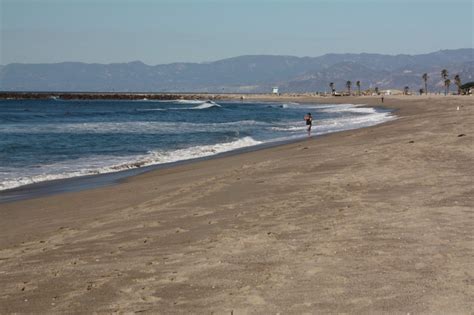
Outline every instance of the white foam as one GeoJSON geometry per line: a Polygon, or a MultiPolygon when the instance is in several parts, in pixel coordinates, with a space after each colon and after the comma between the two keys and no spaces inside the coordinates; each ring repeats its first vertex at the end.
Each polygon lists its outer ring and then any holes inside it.
{"type": "Polygon", "coordinates": [[[178,100],[174,101],[175,103],[188,104],[201,104],[205,102],[206,101],[198,100],[178,100]]]}
{"type": "Polygon", "coordinates": [[[354,129],[376,125],[385,122],[395,119],[396,117],[388,113],[376,113],[378,112],[368,115],[347,117],[336,119],[328,119],[320,120],[320,123],[315,126],[315,130],[320,129],[322,133],[327,133],[354,129]]]}
{"type": "Polygon", "coordinates": [[[153,160],[158,161],[162,163],[174,162],[180,160],[186,160],[200,157],[204,157],[213,155],[245,147],[253,146],[262,143],[261,141],[257,141],[250,137],[245,137],[235,141],[224,143],[220,143],[212,145],[206,145],[202,146],[179,149],[174,151],[168,152],[156,151],[152,152],[153,160]]]}
{"type": "MultiPolygon", "coordinates": [[[[350,114],[345,117],[331,118],[329,119],[319,118],[313,121],[312,134],[323,134],[372,126],[391,120],[396,118],[389,112],[380,112],[371,107],[360,107],[365,105],[342,104],[340,105],[317,105],[318,112],[345,113],[350,114]],[[362,114],[360,115],[349,115],[351,114],[362,114]]],[[[306,126],[303,121],[293,121],[284,126],[276,126],[269,128],[273,130],[278,131],[300,132],[306,129],[306,126]]]]}
{"type": "Polygon", "coordinates": [[[207,102],[205,103],[204,103],[200,105],[193,108],[191,109],[204,109],[216,107],[220,107],[222,106],[218,104],[213,102],[207,102]]]}
{"type": "Polygon", "coordinates": [[[200,104],[200,105],[193,107],[178,107],[168,108],[168,110],[199,110],[211,108],[216,107],[222,107],[221,105],[211,101],[202,102],[201,100],[199,103],[197,103],[193,101],[192,103],[184,103],[187,104],[200,104]]]}
{"type": "Polygon", "coordinates": [[[166,111],[166,109],[162,108],[157,108],[153,109],[137,109],[137,111],[166,111]]]}
{"type": "Polygon", "coordinates": [[[4,179],[0,183],[0,190],[4,190],[26,185],[45,181],[91,175],[108,173],[147,166],[205,157],[245,147],[253,146],[262,143],[250,137],[245,137],[231,142],[185,148],[172,151],[150,151],[148,154],[130,157],[102,156],[96,156],[46,165],[42,165],[35,169],[33,174],[26,176],[21,176],[5,169],[0,169],[0,173],[4,179]],[[10,174],[5,176],[4,174],[10,174]]]}
{"type": "MultiPolygon", "coordinates": [[[[0,166],[0,190],[8,189],[39,182],[80,176],[115,172],[123,170],[214,155],[220,153],[240,148],[252,146],[263,143],[250,137],[245,137],[231,142],[185,148],[169,151],[152,151],[142,155],[120,157],[114,156],[95,156],[46,165],[39,165],[33,169],[28,169],[28,177],[21,173],[24,169],[16,170],[7,169],[0,166]]],[[[292,121],[275,126],[268,123],[251,120],[243,121],[208,124],[161,122],[137,122],[115,123],[106,122],[100,123],[60,124],[44,124],[33,127],[27,132],[46,132],[99,133],[156,133],[200,131],[229,131],[229,127],[238,132],[243,128],[256,125],[276,131],[288,131],[287,135],[282,138],[269,140],[267,142],[306,137],[304,120],[292,121]]],[[[388,112],[379,112],[373,108],[345,104],[343,105],[309,105],[305,108],[317,108],[321,111],[348,112],[345,117],[336,118],[318,119],[314,121],[312,134],[316,135],[371,126],[397,118],[388,112]]],[[[0,124],[0,132],[24,132],[24,126],[18,125],[10,125],[4,130],[0,124]]],[[[200,105],[214,106],[219,104],[205,103],[200,105]]]]}
{"type": "Polygon", "coordinates": [[[282,108],[290,108],[294,107],[293,108],[297,107],[301,108],[301,105],[299,103],[293,102],[287,102],[289,103],[284,103],[281,105],[279,106],[282,108]]]}
{"type": "Polygon", "coordinates": [[[334,105],[330,107],[325,107],[320,109],[321,111],[326,112],[336,113],[339,112],[348,112],[357,113],[370,114],[377,113],[376,109],[372,107],[361,107],[363,106],[367,106],[363,104],[356,104],[358,105],[350,104],[341,104],[339,105],[334,105]]]}
{"type": "MultiPolygon", "coordinates": [[[[265,126],[269,124],[252,120],[244,120],[240,121],[219,123],[200,123],[170,122],[138,121],[136,122],[105,122],[83,123],[55,124],[44,124],[32,126],[26,131],[30,133],[72,133],[76,134],[97,133],[112,133],[135,134],[180,133],[197,132],[224,131],[231,127],[239,129],[251,126],[265,126]]],[[[0,125],[0,134],[15,133],[25,133],[25,128],[22,124],[16,125],[0,125]]]]}
{"type": "Polygon", "coordinates": [[[272,130],[279,131],[301,131],[306,129],[306,126],[304,125],[298,124],[300,125],[295,124],[291,126],[279,127],[273,127],[269,128],[272,130]]]}

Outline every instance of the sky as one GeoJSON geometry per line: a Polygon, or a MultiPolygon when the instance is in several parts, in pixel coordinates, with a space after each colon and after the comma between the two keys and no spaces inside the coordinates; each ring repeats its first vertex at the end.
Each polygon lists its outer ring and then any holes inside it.
{"type": "Polygon", "coordinates": [[[0,0],[0,64],[18,63],[51,63],[69,61],[93,63],[109,63],[139,61],[152,65],[179,62],[206,62],[243,55],[269,54],[273,55],[318,56],[328,53],[349,53],[420,54],[446,49],[473,48],[473,20],[474,12],[472,0],[263,0],[25,0],[0,0]]]}

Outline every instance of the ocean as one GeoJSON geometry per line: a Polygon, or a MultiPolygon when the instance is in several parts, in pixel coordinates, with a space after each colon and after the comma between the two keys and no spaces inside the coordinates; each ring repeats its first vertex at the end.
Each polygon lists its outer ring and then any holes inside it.
{"type": "Polygon", "coordinates": [[[0,100],[0,190],[6,190],[29,184],[52,180],[113,172],[209,156],[242,148],[263,144],[307,137],[304,115],[311,111],[313,118],[312,136],[375,125],[393,119],[391,112],[386,109],[363,107],[350,104],[338,105],[226,101],[213,102],[207,101],[105,101],[101,100],[89,101],[51,99],[47,100],[0,100]]]}

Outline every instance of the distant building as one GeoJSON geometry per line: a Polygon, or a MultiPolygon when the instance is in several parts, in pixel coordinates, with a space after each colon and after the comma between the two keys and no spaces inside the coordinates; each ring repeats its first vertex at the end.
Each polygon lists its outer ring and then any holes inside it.
{"type": "Polygon", "coordinates": [[[275,94],[279,94],[279,90],[278,87],[273,87],[272,89],[272,93],[275,94]]]}
{"type": "Polygon", "coordinates": [[[460,87],[462,94],[472,95],[474,88],[474,80],[473,82],[469,82],[462,85],[460,87]]]}
{"type": "Polygon", "coordinates": [[[403,91],[394,89],[389,89],[391,90],[381,90],[380,92],[381,94],[389,96],[390,95],[400,95],[404,94],[403,91]]]}

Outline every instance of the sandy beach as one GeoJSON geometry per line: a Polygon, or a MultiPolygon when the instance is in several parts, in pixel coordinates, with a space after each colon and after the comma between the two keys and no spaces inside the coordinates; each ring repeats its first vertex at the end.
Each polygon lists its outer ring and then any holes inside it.
{"type": "MultiPolygon", "coordinates": [[[[474,313],[474,244],[472,228],[474,221],[474,96],[387,96],[383,105],[396,110],[397,120],[373,127],[327,135],[276,147],[157,170],[133,177],[117,185],[9,203],[0,204],[0,313],[148,313],[169,314],[186,313],[209,314],[389,313],[464,314],[474,313]]],[[[345,103],[380,105],[380,97],[338,97],[284,96],[277,99],[296,102],[345,103]]]]}

